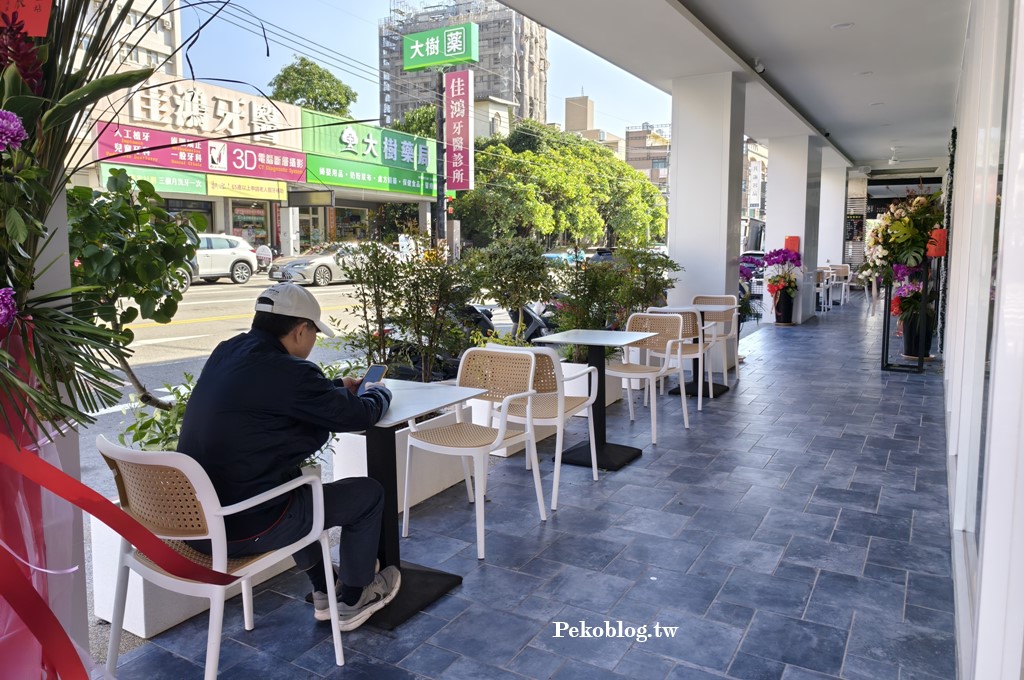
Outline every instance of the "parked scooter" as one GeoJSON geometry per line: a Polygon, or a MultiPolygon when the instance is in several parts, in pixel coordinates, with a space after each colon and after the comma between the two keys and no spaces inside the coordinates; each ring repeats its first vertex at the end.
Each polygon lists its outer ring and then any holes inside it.
{"type": "MultiPolygon", "coordinates": [[[[527,342],[531,342],[535,339],[555,332],[555,326],[550,312],[543,303],[535,303],[522,308],[524,328],[520,337],[527,342]]],[[[515,329],[519,327],[520,319],[520,310],[510,310],[509,314],[515,329]]]]}

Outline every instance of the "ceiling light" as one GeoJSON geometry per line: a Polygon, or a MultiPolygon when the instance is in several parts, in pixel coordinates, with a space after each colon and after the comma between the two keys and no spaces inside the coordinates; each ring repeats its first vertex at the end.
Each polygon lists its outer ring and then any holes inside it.
{"type": "Polygon", "coordinates": [[[888,165],[893,166],[898,165],[900,161],[897,156],[897,147],[891,147],[892,155],[888,161],[888,165]]]}
{"type": "Polygon", "coordinates": [[[755,57],[753,61],[753,68],[755,72],[759,74],[763,74],[766,69],[764,65],[761,61],[759,57],[755,57]]]}
{"type": "Polygon", "coordinates": [[[843,30],[848,29],[854,26],[856,24],[853,22],[843,22],[839,23],[833,24],[829,27],[834,30],[843,30]]]}

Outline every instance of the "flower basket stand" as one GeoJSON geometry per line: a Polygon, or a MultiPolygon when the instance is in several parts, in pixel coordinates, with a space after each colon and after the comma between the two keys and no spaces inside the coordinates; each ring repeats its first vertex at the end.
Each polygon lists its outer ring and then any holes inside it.
{"type": "MultiPolygon", "coordinates": [[[[883,310],[882,346],[881,357],[881,371],[923,373],[932,335],[928,323],[917,323],[915,330],[918,335],[916,346],[924,351],[918,351],[917,363],[895,362],[890,361],[890,346],[889,342],[892,316],[889,312],[893,289],[891,284],[885,286],[885,294],[883,310]]],[[[928,283],[929,276],[924,278],[918,319],[928,319],[928,283]]],[[[910,328],[905,328],[904,333],[910,332],[910,328]]]]}

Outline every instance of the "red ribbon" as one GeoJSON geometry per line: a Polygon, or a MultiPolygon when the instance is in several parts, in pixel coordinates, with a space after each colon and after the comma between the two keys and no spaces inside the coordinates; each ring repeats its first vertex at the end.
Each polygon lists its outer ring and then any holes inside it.
{"type": "Polygon", "coordinates": [[[88,680],[89,677],[75,648],[58,619],[23,573],[19,564],[6,550],[0,550],[0,593],[29,630],[42,645],[42,652],[62,680],[88,680]]]}
{"type": "MultiPolygon", "coordinates": [[[[34,482],[96,517],[143,552],[162,569],[180,578],[217,585],[228,585],[236,581],[235,577],[205,567],[189,560],[173,550],[140,523],[101,495],[57,468],[42,460],[30,449],[18,449],[9,437],[0,434],[0,462],[34,482]]],[[[87,680],[88,676],[67,634],[47,604],[24,575],[17,561],[5,550],[0,550],[0,596],[7,601],[29,630],[41,643],[43,652],[62,680],[87,680]]]]}

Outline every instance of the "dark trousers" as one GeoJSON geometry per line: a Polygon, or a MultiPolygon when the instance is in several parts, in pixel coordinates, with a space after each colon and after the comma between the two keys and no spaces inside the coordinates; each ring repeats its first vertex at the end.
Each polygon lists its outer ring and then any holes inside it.
{"type": "MultiPolygon", "coordinates": [[[[341,582],[347,586],[362,587],[370,584],[374,577],[374,565],[378,550],[384,494],[380,483],[370,478],[361,477],[344,479],[323,485],[324,505],[324,528],[342,527],[339,551],[341,582]]],[[[309,532],[312,525],[312,489],[307,485],[293,491],[291,505],[276,525],[257,537],[241,541],[228,541],[228,557],[257,554],[285,547],[309,532]]],[[[322,550],[319,543],[315,542],[296,552],[294,558],[298,568],[311,574],[316,570],[323,574],[322,550]]]]}

